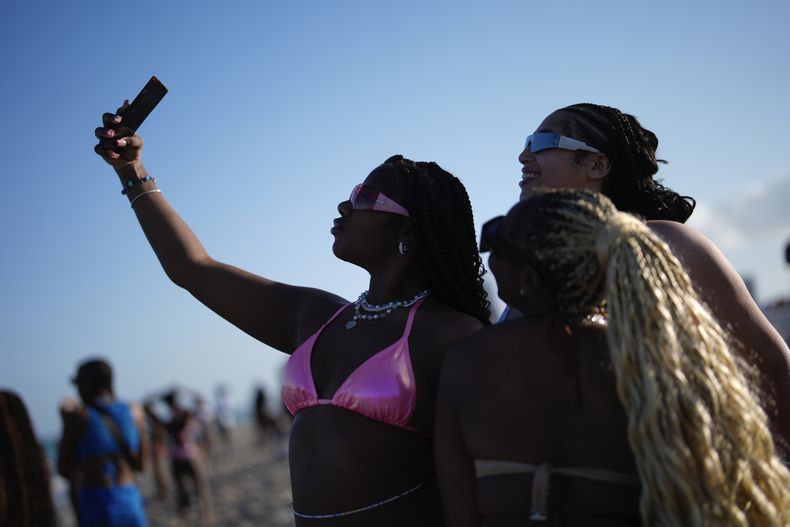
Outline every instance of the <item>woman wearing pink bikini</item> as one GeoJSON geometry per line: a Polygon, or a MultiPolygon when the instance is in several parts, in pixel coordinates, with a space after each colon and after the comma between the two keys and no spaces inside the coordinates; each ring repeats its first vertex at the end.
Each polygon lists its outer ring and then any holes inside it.
{"type": "Polygon", "coordinates": [[[339,206],[333,229],[333,254],[370,272],[369,288],[353,303],[325,291],[279,283],[212,259],[186,224],[170,206],[139,160],[143,140],[124,128],[121,114],[105,114],[96,135],[100,140],[95,150],[116,171],[144,231],[167,275],[212,310],[256,339],[292,356],[285,369],[282,398],[295,417],[290,440],[290,463],[296,525],[387,525],[434,526],[442,524],[441,505],[435,480],[432,438],[436,386],[444,348],[488,323],[489,309],[482,283],[482,263],[477,250],[471,206],[462,183],[435,163],[413,162],[394,155],[377,168],[339,206]]]}

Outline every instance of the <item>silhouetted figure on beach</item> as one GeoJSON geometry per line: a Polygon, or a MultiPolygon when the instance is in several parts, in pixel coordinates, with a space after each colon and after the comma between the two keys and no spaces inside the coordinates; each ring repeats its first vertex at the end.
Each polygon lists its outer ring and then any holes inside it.
{"type": "Polygon", "coordinates": [[[166,499],[169,494],[172,487],[172,479],[170,476],[168,444],[168,433],[164,426],[149,419],[149,429],[151,440],[151,459],[157,499],[162,500],[166,499]]]}
{"type": "Polygon", "coordinates": [[[231,447],[233,442],[232,437],[236,422],[235,413],[228,388],[224,385],[219,385],[215,391],[216,398],[215,419],[220,439],[226,448],[231,447]]]}
{"type": "Polygon", "coordinates": [[[268,408],[266,392],[262,386],[258,386],[255,391],[254,404],[254,412],[258,443],[262,447],[268,438],[273,434],[279,437],[281,432],[278,421],[271,413],[268,408]]]}
{"type": "Polygon", "coordinates": [[[203,525],[212,525],[214,520],[213,502],[203,452],[199,444],[201,425],[194,412],[189,410],[180,404],[177,391],[169,390],[164,393],[148,397],[144,402],[145,412],[155,425],[163,427],[168,434],[172,478],[175,484],[177,510],[182,524],[187,524],[191,500],[187,480],[191,480],[198,498],[203,525]],[[169,416],[165,418],[159,415],[153,408],[153,404],[158,398],[168,406],[169,416]]]}
{"type": "Polygon", "coordinates": [[[60,407],[63,424],[63,434],[58,453],[58,472],[71,482],[79,480],[78,501],[80,525],[84,527],[143,526],[147,525],[142,495],[136,485],[134,471],[143,471],[147,448],[147,437],[144,431],[143,415],[138,406],[117,400],[113,390],[113,372],[109,363],[100,358],[83,362],[71,382],[77,386],[82,404],[71,398],[64,399],[60,407]]]}

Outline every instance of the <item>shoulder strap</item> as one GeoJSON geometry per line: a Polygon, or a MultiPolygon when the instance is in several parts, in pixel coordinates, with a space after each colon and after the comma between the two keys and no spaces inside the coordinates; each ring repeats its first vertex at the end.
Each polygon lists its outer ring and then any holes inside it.
{"type": "Polygon", "coordinates": [[[405,337],[410,334],[417,309],[420,307],[425,300],[424,297],[417,302],[413,305],[409,312],[406,325],[403,336],[405,337]]]}
{"type": "Polygon", "coordinates": [[[132,454],[128,445],[116,422],[105,409],[98,406],[92,406],[97,412],[101,418],[105,426],[110,432],[113,437],[123,456],[130,465],[133,466],[132,458],[132,454]]]}

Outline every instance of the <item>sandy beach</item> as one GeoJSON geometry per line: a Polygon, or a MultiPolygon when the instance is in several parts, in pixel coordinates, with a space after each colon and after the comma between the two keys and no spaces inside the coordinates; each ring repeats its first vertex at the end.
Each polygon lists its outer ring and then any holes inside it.
{"type": "MultiPolygon", "coordinates": [[[[234,428],[232,448],[221,452],[218,443],[212,456],[210,483],[213,494],[217,527],[250,527],[254,526],[285,527],[294,525],[287,455],[287,433],[278,438],[270,435],[262,445],[258,444],[251,426],[241,425],[234,428]]],[[[150,527],[174,527],[182,525],[178,520],[173,492],[164,499],[157,499],[152,471],[149,470],[138,479],[145,498],[150,527]]],[[[66,527],[76,527],[73,515],[65,500],[61,499],[58,507],[61,526],[66,527]]],[[[197,500],[194,499],[190,514],[189,526],[200,526],[197,508],[197,500]]]]}

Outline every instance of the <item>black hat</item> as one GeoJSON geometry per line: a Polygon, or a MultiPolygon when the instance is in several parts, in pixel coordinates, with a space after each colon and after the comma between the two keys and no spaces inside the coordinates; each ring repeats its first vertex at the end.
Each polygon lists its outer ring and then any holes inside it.
{"type": "Polygon", "coordinates": [[[91,359],[81,363],[78,368],[76,375],[71,378],[71,382],[76,385],[83,385],[87,387],[100,388],[112,388],[112,368],[107,360],[99,359],[91,359]]]}

